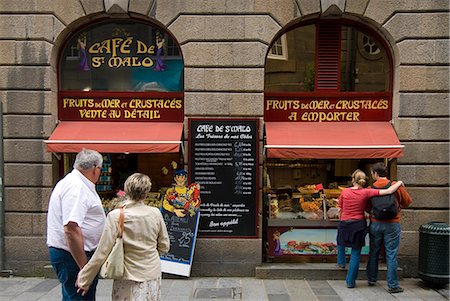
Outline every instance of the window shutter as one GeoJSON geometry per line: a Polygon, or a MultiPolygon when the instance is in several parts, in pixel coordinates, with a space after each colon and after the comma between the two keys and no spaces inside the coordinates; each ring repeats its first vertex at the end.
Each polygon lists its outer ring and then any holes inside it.
{"type": "Polygon", "coordinates": [[[315,83],[316,91],[321,90],[328,90],[339,91],[340,71],[340,35],[341,29],[339,25],[331,23],[318,24],[317,31],[317,50],[316,67],[317,75],[315,79],[315,83]]]}

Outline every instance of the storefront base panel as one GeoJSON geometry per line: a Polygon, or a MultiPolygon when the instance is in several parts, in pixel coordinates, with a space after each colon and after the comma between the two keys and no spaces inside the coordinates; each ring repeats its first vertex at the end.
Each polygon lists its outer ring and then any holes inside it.
{"type": "Polygon", "coordinates": [[[255,268],[261,264],[262,260],[262,239],[234,239],[230,238],[216,239],[198,238],[196,244],[192,269],[191,276],[196,277],[206,277],[210,276],[227,277],[255,277],[255,268]]]}

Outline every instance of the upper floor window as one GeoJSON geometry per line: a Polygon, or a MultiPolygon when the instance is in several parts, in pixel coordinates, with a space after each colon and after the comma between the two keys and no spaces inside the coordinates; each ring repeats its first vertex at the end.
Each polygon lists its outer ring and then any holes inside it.
{"type": "Polygon", "coordinates": [[[286,35],[282,35],[281,37],[276,40],[272,46],[268,55],[268,59],[276,59],[287,60],[288,58],[287,46],[286,35]]]}
{"type": "Polygon", "coordinates": [[[89,26],[77,32],[68,40],[60,57],[60,90],[97,91],[149,91],[174,92],[183,90],[183,63],[178,44],[169,34],[159,27],[139,22],[126,20],[117,20],[112,22],[106,22],[89,26]]]}

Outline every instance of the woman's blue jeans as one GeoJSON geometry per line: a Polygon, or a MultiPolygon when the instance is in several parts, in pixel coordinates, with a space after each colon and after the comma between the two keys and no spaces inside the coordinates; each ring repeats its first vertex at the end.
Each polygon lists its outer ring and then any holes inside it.
{"type": "MultiPolygon", "coordinates": [[[[80,269],[73,258],[70,252],[61,249],[50,247],[49,250],[50,260],[53,268],[57,275],[59,282],[60,280],[62,291],[62,301],[83,300],[95,300],[96,287],[98,281],[98,277],[96,276],[89,290],[85,296],[82,296],[76,292],[75,282],[80,269]]],[[[94,252],[85,252],[89,260],[93,253],[94,252]]]]}
{"type": "Polygon", "coordinates": [[[374,283],[377,281],[378,275],[378,260],[381,248],[384,242],[386,257],[387,272],[386,275],[387,284],[389,288],[395,288],[399,287],[397,272],[398,263],[397,261],[397,257],[400,241],[401,228],[400,223],[380,222],[371,222],[369,229],[370,243],[370,251],[367,266],[367,273],[368,281],[374,283]]]}
{"type": "Polygon", "coordinates": [[[346,253],[346,248],[343,246],[338,245],[337,248],[337,265],[340,267],[345,267],[346,265],[346,256],[345,251],[346,253]]]}
{"type": "MultiPolygon", "coordinates": [[[[346,279],[347,287],[351,288],[355,287],[355,282],[358,275],[360,260],[361,252],[361,248],[352,248],[351,250],[351,254],[349,263],[349,267],[347,273],[346,279]]],[[[338,244],[337,249],[337,264],[340,266],[345,266],[346,262],[345,247],[343,246],[339,246],[338,244]]]]}

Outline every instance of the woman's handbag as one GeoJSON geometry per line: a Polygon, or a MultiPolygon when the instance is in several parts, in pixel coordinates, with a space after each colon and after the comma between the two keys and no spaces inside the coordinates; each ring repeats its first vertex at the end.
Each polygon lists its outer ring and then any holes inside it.
{"type": "Polygon", "coordinates": [[[100,275],[102,278],[113,279],[119,279],[123,277],[124,269],[124,259],[123,240],[124,218],[124,210],[125,206],[122,206],[120,212],[119,224],[118,233],[113,247],[111,251],[106,260],[101,267],[100,271],[100,275]]]}

